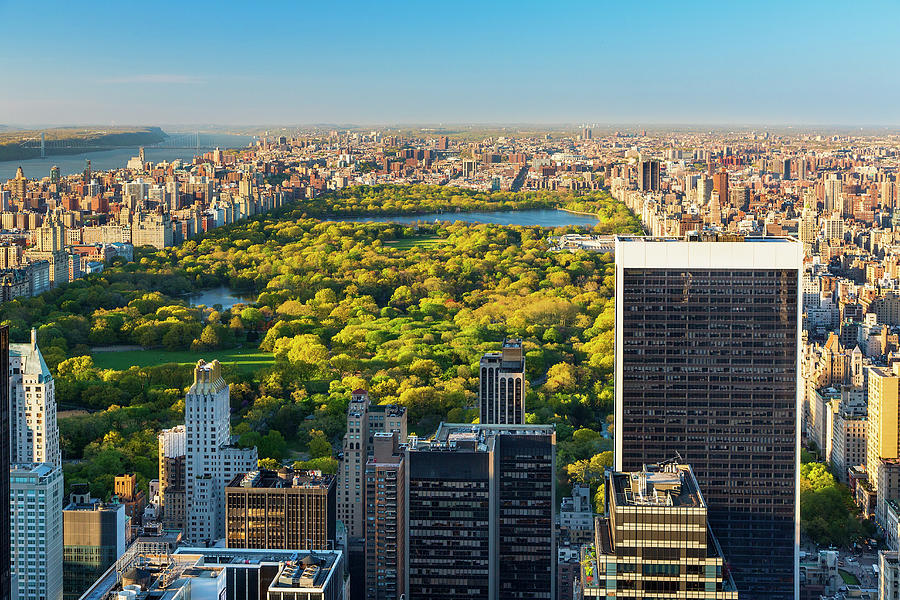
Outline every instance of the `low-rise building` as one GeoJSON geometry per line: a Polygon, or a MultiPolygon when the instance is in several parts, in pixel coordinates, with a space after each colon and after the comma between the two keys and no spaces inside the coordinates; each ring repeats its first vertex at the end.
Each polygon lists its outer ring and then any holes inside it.
{"type": "Polygon", "coordinates": [[[822,596],[834,596],[843,585],[843,580],[838,571],[838,551],[819,551],[815,561],[800,562],[801,597],[818,600],[822,596]]]}
{"type": "Polygon", "coordinates": [[[291,550],[180,547],[170,553],[166,547],[154,548],[160,544],[142,543],[140,539],[122,558],[119,565],[110,567],[84,595],[84,600],[106,600],[109,596],[134,600],[212,600],[250,598],[265,600],[347,600],[349,580],[346,574],[344,556],[340,550],[310,552],[291,550]]]}

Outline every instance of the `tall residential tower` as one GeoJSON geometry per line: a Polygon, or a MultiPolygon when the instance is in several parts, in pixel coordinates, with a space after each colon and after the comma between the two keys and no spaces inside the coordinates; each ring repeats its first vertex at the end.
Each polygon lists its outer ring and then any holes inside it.
{"type": "Polygon", "coordinates": [[[9,345],[9,376],[11,432],[11,461],[18,463],[48,463],[58,468],[61,464],[54,381],[51,373],[37,345],[37,333],[33,328],[30,343],[14,343],[9,345]]]}
{"type": "Polygon", "coordinates": [[[229,387],[222,377],[220,364],[216,359],[211,363],[199,360],[194,371],[194,382],[187,393],[185,403],[185,485],[186,511],[185,538],[192,544],[208,544],[225,537],[225,487],[237,475],[253,470],[257,467],[257,449],[241,449],[231,445],[229,387]]]}
{"type": "Polygon", "coordinates": [[[484,424],[523,424],[525,417],[524,399],[526,391],[525,370],[525,361],[521,339],[505,339],[500,352],[486,352],[480,361],[479,378],[479,423],[484,424]]]}

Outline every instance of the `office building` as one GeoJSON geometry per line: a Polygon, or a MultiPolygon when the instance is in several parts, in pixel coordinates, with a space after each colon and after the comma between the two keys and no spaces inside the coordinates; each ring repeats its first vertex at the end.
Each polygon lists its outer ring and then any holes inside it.
{"type": "Polygon", "coordinates": [[[789,180],[791,177],[791,159],[787,158],[783,158],[780,163],[779,170],[782,175],[782,179],[789,180]]]}
{"type": "Polygon", "coordinates": [[[561,542],[558,549],[557,582],[557,600],[571,600],[582,596],[575,596],[578,586],[580,567],[580,546],[564,544],[561,542]]]}
{"type": "Polygon", "coordinates": [[[77,600],[125,551],[125,529],[126,525],[125,506],[119,503],[102,503],[99,499],[91,498],[87,484],[73,484],[69,503],[63,510],[63,600],[77,600]]]}
{"type": "Polygon", "coordinates": [[[641,191],[651,191],[655,192],[660,190],[660,165],[659,161],[653,160],[645,160],[643,159],[638,162],[638,172],[637,177],[638,189],[641,191]]]}
{"type": "Polygon", "coordinates": [[[866,456],[867,475],[870,482],[877,481],[877,466],[880,458],[891,459],[900,458],[900,372],[900,366],[896,362],[893,370],[882,367],[873,366],[868,368],[868,417],[867,421],[866,456]]]}
{"type": "Polygon", "coordinates": [[[615,470],[637,472],[644,466],[680,456],[703,483],[709,521],[731,565],[741,597],[770,600],[796,597],[799,589],[797,570],[799,536],[798,471],[798,371],[802,245],[791,238],[754,238],[703,233],[683,239],[619,237],[616,243],[615,415],[615,470]]]}
{"type": "Polygon", "coordinates": [[[22,265],[22,247],[16,244],[5,244],[0,246],[0,269],[14,269],[22,265]]]}
{"type": "Polygon", "coordinates": [[[480,361],[479,378],[479,422],[483,424],[524,424],[525,412],[524,402],[526,393],[525,360],[521,339],[505,339],[500,352],[486,352],[480,361]]]}
{"type": "Polygon", "coordinates": [[[49,267],[49,287],[56,287],[69,281],[68,254],[64,251],[41,251],[32,248],[24,251],[23,255],[26,261],[33,263],[40,262],[46,262],[49,267]]]}
{"type": "Polygon", "coordinates": [[[257,470],[235,476],[225,489],[227,546],[232,548],[325,550],[335,548],[336,514],[336,500],[334,476],[324,475],[319,471],[296,471],[284,469],[279,471],[257,470]]]}
{"type": "Polygon", "coordinates": [[[585,598],[694,598],[715,600],[738,599],[737,591],[727,571],[727,561],[707,523],[707,505],[689,465],[668,463],[663,465],[645,467],[639,472],[613,472],[606,475],[606,518],[597,518],[594,545],[583,552],[582,579],[585,598]]]}
{"type": "Polygon", "coordinates": [[[713,174],[713,191],[717,193],[720,204],[726,203],[729,199],[729,178],[726,169],[722,168],[713,174]]]}
{"type": "Polygon", "coordinates": [[[186,511],[185,537],[190,543],[209,544],[225,537],[225,487],[235,476],[255,469],[257,465],[257,453],[255,448],[243,449],[231,445],[229,387],[222,377],[220,363],[216,360],[210,363],[200,360],[194,370],[194,380],[185,398],[185,485],[186,511]]]}
{"type": "Polygon", "coordinates": [[[399,445],[399,439],[396,432],[375,433],[372,455],[366,463],[365,478],[366,485],[365,506],[366,527],[365,536],[365,600],[395,600],[406,594],[406,536],[409,523],[406,517],[406,476],[404,454],[399,445]]]}
{"type": "Polygon", "coordinates": [[[839,551],[820,550],[818,554],[800,563],[801,600],[817,600],[823,597],[834,597],[845,585],[838,569],[839,563],[839,551]]]}
{"type": "Polygon", "coordinates": [[[313,552],[294,550],[180,547],[172,551],[150,539],[142,538],[127,550],[119,570],[112,566],[84,595],[85,600],[105,600],[110,597],[133,600],[349,600],[344,554],[337,550],[313,552]]]}
{"type": "Polygon", "coordinates": [[[431,598],[500,600],[526,598],[556,600],[557,544],[554,524],[555,468],[555,432],[551,425],[479,425],[442,423],[431,442],[411,440],[405,456],[407,516],[406,565],[406,590],[408,600],[431,598]]]}
{"type": "Polygon", "coordinates": [[[48,463],[58,467],[61,463],[54,380],[37,344],[37,330],[31,329],[31,343],[14,343],[9,345],[10,409],[11,461],[19,463],[48,463]]]}
{"type": "Polygon", "coordinates": [[[174,530],[183,530],[185,525],[186,504],[185,497],[185,428],[182,424],[173,428],[161,431],[158,437],[159,447],[159,517],[165,529],[174,530]]]}
{"type": "MultiPolygon", "coordinates": [[[[8,325],[1,325],[0,330],[0,498],[4,499],[11,498],[10,491],[10,456],[11,452],[10,435],[10,369],[9,330],[8,325]]],[[[11,522],[10,510],[0,510],[0,600],[10,600],[12,596],[11,547],[11,522]]]]}
{"type": "Polygon", "coordinates": [[[365,508],[364,499],[365,489],[364,472],[368,457],[373,451],[373,442],[375,434],[386,432],[396,432],[400,441],[405,443],[407,435],[407,415],[405,407],[397,405],[372,405],[367,392],[361,388],[352,392],[348,409],[347,430],[343,442],[343,457],[339,467],[337,487],[338,519],[342,521],[350,538],[362,538],[365,534],[364,522],[365,508]]]}
{"type": "Polygon", "coordinates": [[[44,463],[19,463],[11,465],[10,476],[10,498],[12,578],[19,599],[52,600],[63,600],[63,539],[62,520],[63,474],[60,466],[44,463]]]}
{"type": "Polygon", "coordinates": [[[823,225],[824,237],[827,240],[841,240],[844,238],[845,224],[843,219],[840,214],[836,213],[822,220],[823,225]]]}
{"type": "Polygon", "coordinates": [[[818,234],[817,217],[814,209],[804,206],[801,215],[798,226],[798,232],[799,238],[805,249],[809,249],[816,241],[818,234]]]}

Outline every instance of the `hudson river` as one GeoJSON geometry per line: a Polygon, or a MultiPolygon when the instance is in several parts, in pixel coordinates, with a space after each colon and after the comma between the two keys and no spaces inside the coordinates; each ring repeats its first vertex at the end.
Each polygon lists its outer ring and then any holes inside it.
{"type": "MultiPolygon", "coordinates": [[[[138,146],[76,154],[56,155],[40,158],[6,161],[0,161],[0,181],[4,182],[14,177],[18,166],[22,166],[25,176],[30,179],[38,179],[48,176],[52,166],[59,166],[62,175],[69,175],[83,172],[87,160],[91,161],[92,170],[106,170],[125,167],[129,159],[138,154],[138,146]]],[[[217,146],[223,149],[245,147],[254,140],[249,136],[222,134],[201,134],[201,143],[205,146],[217,146]]],[[[145,147],[145,159],[153,163],[178,159],[190,161],[196,153],[195,149],[172,149],[145,147]]],[[[167,132],[175,137],[179,134],[167,132]]],[[[201,154],[209,151],[201,149],[201,154]]]]}

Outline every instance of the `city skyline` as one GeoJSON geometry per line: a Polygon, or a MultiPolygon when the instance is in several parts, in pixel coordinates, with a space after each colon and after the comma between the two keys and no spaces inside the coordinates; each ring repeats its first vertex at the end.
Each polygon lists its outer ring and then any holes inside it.
{"type": "Polygon", "coordinates": [[[153,11],[116,6],[116,10],[85,11],[62,3],[38,6],[3,2],[0,11],[7,22],[40,23],[37,38],[32,27],[11,28],[0,42],[0,68],[15,84],[0,90],[0,115],[14,124],[248,123],[427,123],[570,122],[625,123],[900,125],[900,109],[891,100],[900,86],[891,73],[891,50],[882,36],[872,35],[868,23],[897,21],[900,6],[873,1],[851,9],[837,2],[757,3],[752,10],[703,2],[690,5],[647,3],[639,10],[628,6],[579,3],[549,8],[536,3],[459,4],[422,8],[408,3],[389,7],[353,3],[339,7],[275,5],[267,12],[238,11],[239,5],[161,4],[153,11]]]}

